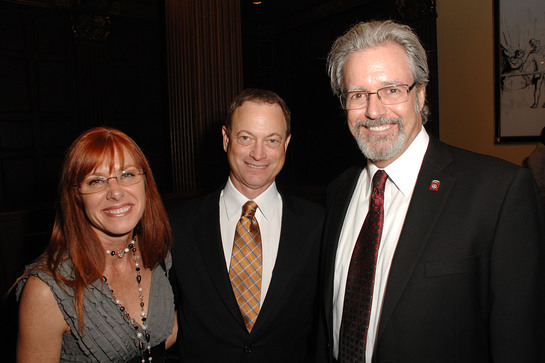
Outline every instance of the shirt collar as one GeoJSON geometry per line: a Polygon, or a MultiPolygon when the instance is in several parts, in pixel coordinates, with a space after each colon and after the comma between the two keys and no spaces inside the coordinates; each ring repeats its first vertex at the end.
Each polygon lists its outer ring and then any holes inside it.
{"type": "MultiPolygon", "coordinates": [[[[422,163],[425,154],[429,143],[429,136],[423,126],[421,130],[417,136],[402,155],[384,169],[388,175],[389,178],[405,196],[410,196],[414,188],[422,163]]],[[[379,168],[371,162],[367,163],[368,174],[371,179],[372,177],[379,168]]]]}
{"type": "MultiPolygon", "coordinates": [[[[222,194],[228,219],[236,218],[240,218],[242,207],[249,199],[237,190],[229,177],[225,187],[222,192],[222,194]]],[[[275,182],[273,182],[267,189],[257,197],[253,199],[257,204],[259,210],[268,221],[273,215],[279,195],[275,182]]]]}

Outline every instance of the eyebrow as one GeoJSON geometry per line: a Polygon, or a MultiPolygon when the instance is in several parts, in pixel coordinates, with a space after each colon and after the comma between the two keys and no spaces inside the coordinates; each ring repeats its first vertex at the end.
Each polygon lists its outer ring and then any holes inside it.
{"type": "MultiPolygon", "coordinates": [[[[390,81],[385,81],[382,86],[377,89],[380,89],[386,87],[399,85],[404,84],[408,84],[407,82],[399,80],[392,80],[390,81]]],[[[355,86],[348,89],[346,92],[355,92],[359,91],[364,92],[374,92],[366,90],[364,87],[359,86],[355,86]]]]}
{"type": "MultiPolygon", "coordinates": [[[[128,164],[126,165],[125,165],[121,168],[116,171],[115,170],[115,169],[110,170],[109,173],[112,173],[112,170],[115,172],[113,173],[125,171],[130,168],[132,168],[141,169],[135,164],[128,164]]],[[[101,172],[97,172],[96,168],[95,170],[86,175],[89,176],[105,176],[105,174],[101,172]]]]}
{"type": "MultiPolygon", "coordinates": [[[[255,134],[246,130],[241,130],[236,133],[236,137],[241,136],[241,133],[245,133],[251,136],[255,137],[255,134]]],[[[283,138],[282,134],[277,132],[273,132],[273,133],[266,135],[265,138],[269,138],[275,136],[279,136],[277,137],[283,138]]]]}

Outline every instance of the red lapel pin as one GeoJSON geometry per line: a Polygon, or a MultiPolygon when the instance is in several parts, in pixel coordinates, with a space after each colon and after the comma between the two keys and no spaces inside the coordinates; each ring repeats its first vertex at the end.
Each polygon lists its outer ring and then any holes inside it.
{"type": "Polygon", "coordinates": [[[431,182],[430,189],[432,191],[438,191],[440,185],[440,181],[438,180],[434,180],[431,182]]]}

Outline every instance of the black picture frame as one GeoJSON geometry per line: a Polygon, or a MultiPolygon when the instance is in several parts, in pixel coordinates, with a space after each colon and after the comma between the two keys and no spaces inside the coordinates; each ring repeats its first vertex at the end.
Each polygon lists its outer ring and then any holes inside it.
{"type": "Polygon", "coordinates": [[[535,142],[539,140],[539,135],[545,124],[545,0],[494,0],[495,84],[495,143],[524,142],[535,142]]]}

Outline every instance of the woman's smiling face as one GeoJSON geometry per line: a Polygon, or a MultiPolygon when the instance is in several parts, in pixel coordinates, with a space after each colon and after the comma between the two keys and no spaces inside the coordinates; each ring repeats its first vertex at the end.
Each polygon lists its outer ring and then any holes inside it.
{"type": "MultiPolygon", "coordinates": [[[[144,212],[146,200],[145,189],[145,178],[141,181],[135,184],[122,186],[117,182],[116,178],[111,178],[104,190],[91,194],[82,194],[81,196],[86,216],[100,239],[106,238],[109,236],[113,236],[117,237],[130,234],[141,219],[144,212]]],[[[114,156],[113,169],[110,169],[110,160],[105,161],[94,169],[86,178],[93,176],[99,176],[108,178],[116,176],[121,172],[130,168],[135,168],[140,169],[140,165],[135,165],[135,161],[129,153],[125,152],[122,159],[117,151],[114,156]]]]}

